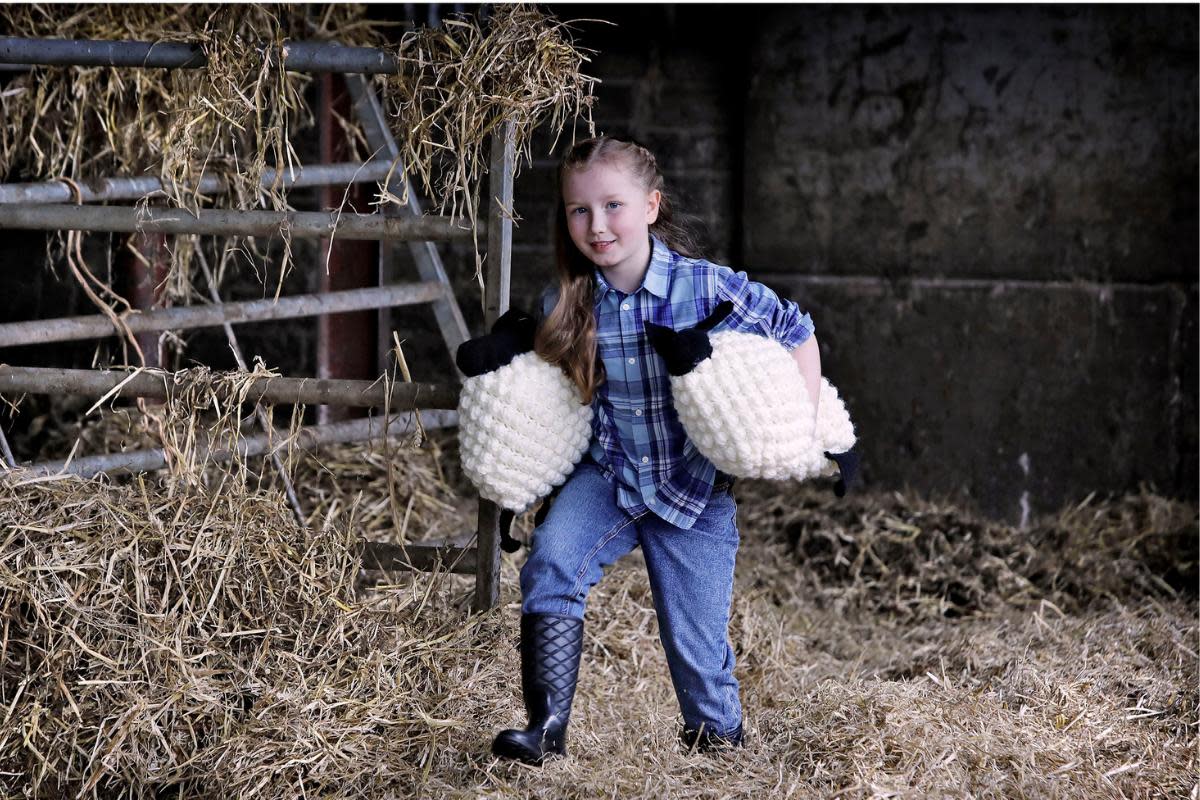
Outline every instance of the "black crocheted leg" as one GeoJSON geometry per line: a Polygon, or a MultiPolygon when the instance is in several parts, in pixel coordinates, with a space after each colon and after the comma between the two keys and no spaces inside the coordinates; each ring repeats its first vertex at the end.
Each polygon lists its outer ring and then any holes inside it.
{"type": "Polygon", "coordinates": [[[852,488],[860,482],[860,462],[859,455],[852,448],[842,453],[831,453],[825,450],[824,455],[836,461],[839,468],[840,476],[834,487],[835,495],[842,498],[850,488],[852,488]]]}
{"type": "Polygon", "coordinates": [[[516,552],[520,547],[520,542],[512,537],[510,534],[512,522],[515,516],[514,512],[508,509],[501,509],[499,520],[499,527],[501,538],[500,548],[505,552],[516,552]]]}
{"type": "Polygon", "coordinates": [[[538,527],[544,522],[554,501],[561,492],[564,484],[560,484],[554,487],[548,496],[544,498],[534,517],[534,526],[538,527]]]}

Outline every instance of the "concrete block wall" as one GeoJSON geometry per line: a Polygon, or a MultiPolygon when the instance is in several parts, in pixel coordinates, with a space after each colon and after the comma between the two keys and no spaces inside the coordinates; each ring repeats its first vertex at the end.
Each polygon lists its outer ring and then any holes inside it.
{"type": "Polygon", "coordinates": [[[1016,522],[1097,491],[1133,489],[1143,480],[1170,494],[1196,496],[1197,66],[1196,8],[1156,6],[779,7],[764,9],[754,34],[746,115],[744,246],[746,268],[801,299],[814,315],[827,372],[857,411],[871,483],[949,492],[989,514],[1016,522]]]}
{"type": "MultiPolygon", "coordinates": [[[[1171,495],[1197,497],[1197,201],[1196,10],[1180,7],[550,6],[560,18],[604,18],[617,26],[582,26],[581,43],[601,50],[589,73],[601,78],[594,115],[600,131],[630,133],[655,151],[684,207],[699,215],[710,259],[735,266],[801,304],[815,319],[825,373],[843,389],[859,425],[868,483],[942,495],[1018,525],[1090,493],[1131,490],[1144,481],[1171,495]]],[[[550,275],[554,172],[564,142],[550,155],[548,136],[517,183],[517,208],[526,218],[516,237],[513,302],[528,304],[550,275]]]]}

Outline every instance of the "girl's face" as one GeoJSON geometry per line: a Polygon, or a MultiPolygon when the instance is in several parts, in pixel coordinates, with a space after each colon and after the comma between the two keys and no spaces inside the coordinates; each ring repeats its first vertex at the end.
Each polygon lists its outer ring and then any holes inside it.
{"type": "Polygon", "coordinates": [[[564,173],[562,190],[567,226],[571,240],[584,255],[607,275],[639,275],[649,264],[649,226],[657,219],[661,192],[657,190],[647,193],[625,170],[614,164],[600,163],[585,169],[569,169],[564,173]]]}

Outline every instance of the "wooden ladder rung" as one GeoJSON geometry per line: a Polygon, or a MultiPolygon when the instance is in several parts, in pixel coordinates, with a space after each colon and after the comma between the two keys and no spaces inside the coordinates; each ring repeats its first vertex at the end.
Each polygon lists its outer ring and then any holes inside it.
{"type": "Polygon", "coordinates": [[[391,543],[364,541],[360,548],[363,569],[388,571],[396,570],[433,571],[437,569],[444,569],[457,574],[476,574],[477,549],[435,544],[416,543],[401,545],[391,543]]]}

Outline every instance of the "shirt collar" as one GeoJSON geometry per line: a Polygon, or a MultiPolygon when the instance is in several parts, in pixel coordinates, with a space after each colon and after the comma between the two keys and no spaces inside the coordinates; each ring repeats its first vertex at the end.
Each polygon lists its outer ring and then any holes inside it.
{"type": "MultiPolygon", "coordinates": [[[[654,234],[650,234],[651,244],[651,256],[649,265],[641,287],[663,300],[668,297],[671,256],[671,252],[663,242],[654,234]]],[[[594,298],[597,304],[611,287],[604,277],[602,271],[598,268],[594,268],[596,287],[594,298]]]]}

